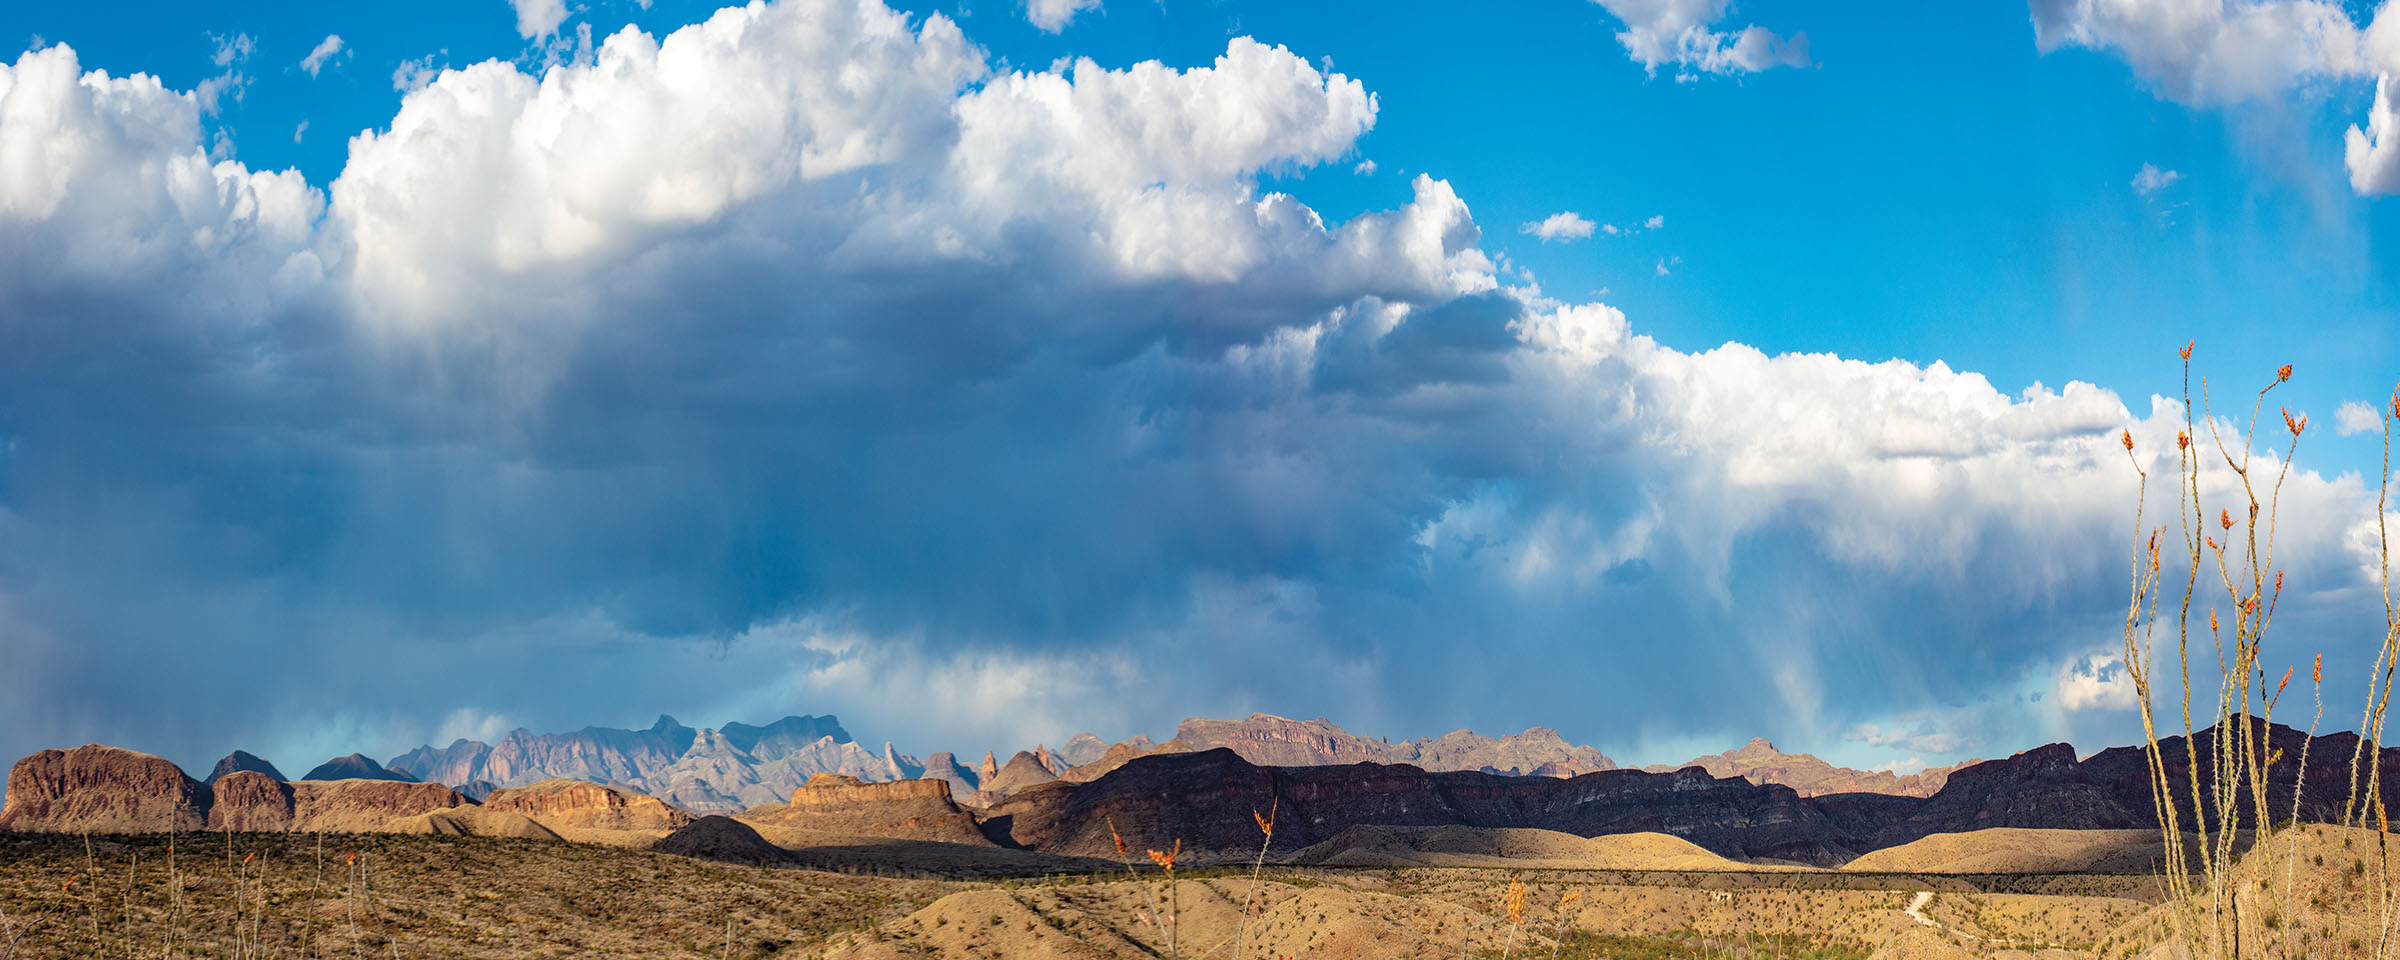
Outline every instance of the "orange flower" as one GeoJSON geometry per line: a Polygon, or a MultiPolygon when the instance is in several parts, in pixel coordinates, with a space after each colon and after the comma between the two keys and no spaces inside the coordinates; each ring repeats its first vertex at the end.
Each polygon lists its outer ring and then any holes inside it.
{"type": "Polygon", "coordinates": [[[1260,814],[1254,809],[1253,813],[1254,821],[1264,835],[1271,838],[1274,821],[1260,814]]]}
{"type": "Polygon", "coordinates": [[[1575,902],[1581,898],[1581,890],[1567,892],[1562,896],[1561,903],[1561,907],[1575,902]]]}
{"type": "Polygon", "coordinates": [[[2315,655],[2315,664],[2312,673],[2312,683],[2321,684],[2322,680],[2322,653],[2320,652],[2315,655]]]}
{"type": "Polygon", "coordinates": [[[2131,452],[2135,446],[2128,429],[2122,432],[2121,438],[2122,446],[2126,451],[2131,452]]]}
{"type": "Polygon", "coordinates": [[[2214,550],[2218,548],[2217,542],[2212,538],[2205,538],[2206,543],[2210,549],[2214,550]]]}
{"type": "Polygon", "coordinates": [[[2284,584],[2284,571],[2279,569],[2276,573],[2274,585],[2274,592],[2279,596],[2284,584]]]}
{"type": "Polygon", "coordinates": [[[2293,668],[2287,667],[2286,673],[2282,676],[2277,688],[2278,697],[2288,685],[2293,674],[2293,668]]]}
{"type": "Polygon", "coordinates": [[[2188,448],[2190,441],[2188,435],[2182,431],[2178,431],[2177,438],[2177,445],[2179,450],[2188,448]]]}
{"type": "Polygon", "coordinates": [[[2229,530],[2233,523],[2229,510],[2221,509],[2220,523],[2222,528],[2229,530]]]}
{"type": "Polygon", "coordinates": [[[1112,818],[1108,818],[1107,822],[1113,842],[1120,858],[1128,857],[1129,853],[1127,844],[1114,826],[1112,818]]]}
{"type": "Polygon", "coordinates": [[[2209,623],[2212,633],[2219,631],[2219,621],[2217,613],[2212,607],[2209,612],[2209,623]]]}
{"type": "Polygon", "coordinates": [[[2189,361],[2196,340],[2192,341],[2188,341],[2186,346],[2178,351],[2180,357],[2184,360],[2189,361]]]}
{"type": "Polygon", "coordinates": [[[347,854],[346,864],[354,866],[357,858],[357,854],[354,850],[347,854]]]}
{"type": "Polygon", "coordinates": [[[1521,879],[1512,877],[1505,902],[1506,912],[1512,924],[1523,925],[1526,905],[1526,889],[1521,879]]]}
{"type": "Polygon", "coordinates": [[[2304,415],[2296,419],[2287,408],[2282,408],[2282,414],[2288,430],[2296,437],[2305,429],[2307,419],[2304,415]]]}
{"type": "Polygon", "coordinates": [[[242,866],[247,866],[255,857],[255,852],[246,854],[242,862],[242,866]]]}
{"type": "Polygon", "coordinates": [[[1148,850],[1147,855],[1155,863],[1161,867],[1171,875],[1173,869],[1180,854],[1180,839],[1178,839],[1171,850],[1163,852],[1155,849],[1148,850]]]}
{"type": "Polygon", "coordinates": [[[2293,370],[2292,365],[2286,364],[2277,370],[2277,383],[2286,382],[2289,378],[2293,370]]]}

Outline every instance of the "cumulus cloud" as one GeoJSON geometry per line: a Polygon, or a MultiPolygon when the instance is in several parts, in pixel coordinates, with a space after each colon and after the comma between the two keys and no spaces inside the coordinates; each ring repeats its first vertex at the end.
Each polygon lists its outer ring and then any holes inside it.
{"type": "Polygon", "coordinates": [[[515,23],[518,34],[524,39],[533,40],[555,35],[569,13],[563,0],[507,0],[515,15],[515,23]]]}
{"type": "Polygon", "coordinates": [[[1756,25],[1725,31],[1713,30],[1726,16],[1731,0],[1593,0],[1621,22],[1625,28],[1615,36],[1634,60],[1654,74],[1661,65],[1673,65],[1686,76],[1696,73],[1734,74],[1757,72],[1780,66],[1802,66],[1808,63],[1806,34],[1796,34],[1787,39],[1756,25]]]}
{"type": "Polygon", "coordinates": [[[300,61],[300,67],[312,77],[318,76],[325,64],[338,55],[343,55],[345,50],[344,42],[338,34],[329,34],[300,61]]]}
{"type": "Polygon", "coordinates": [[[2364,195],[2400,192],[2400,166],[2388,132],[2395,128],[2394,109],[2384,92],[2387,78],[2400,70],[2400,17],[2384,18],[2388,4],[2379,5],[2374,20],[2362,29],[2340,4],[2310,0],[2030,0],[2037,47],[2045,53],[2070,46],[2106,51],[2124,59],[2143,82],[2165,97],[2193,106],[2221,106],[2277,100],[2320,81],[2377,78],[2376,96],[2364,127],[2352,124],[2344,134],[2344,159],[2354,191],[2364,195]]]}
{"type": "Polygon", "coordinates": [[[1545,243],[1553,241],[1566,242],[1591,237],[1597,225],[1572,211],[1562,211],[1539,221],[1529,221],[1523,224],[1520,233],[1539,237],[1545,243]]]}
{"type": "MultiPolygon", "coordinates": [[[[1907,729],[1888,729],[1873,723],[1861,723],[1844,732],[1842,736],[1844,740],[1882,747],[1896,747],[1945,755],[1975,748],[1981,744],[1953,732],[1935,730],[1931,725],[1921,724],[1907,729]]],[[[1916,762],[1922,767],[1922,760],[1916,762]]]]}
{"type": "MultiPolygon", "coordinates": [[[[864,738],[883,728],[920,753],[1073,725],[1164,733],[1186,714],[1307,710],[1395,736],[1548,724],[1603,745],[1639,725],[1840,736],[1946,755],[1963,735],[1884,718],[1987,695],[1991,676],[2049,669],[2114,614],[2134,479],[2114,436],[2130,427],[2145,454],[2170,448],[2180,410],[2079,383],[2007,392],[1948,365],[1658,345],[1614,307],[1503,284],[1465,197],[1424,175],[1390,206],[1335,223],[1263,180],[1348,160],[1379,114],[1373,93],[1287,49],[1235,38],[1208,64],[997,69],[952,21],[843,0],[784,0],[731,9],[660,39],[629,28],[538,76],[498,61],[423,74],[328,187],[207,157],[198,101],[148,78],[88,74],[64,46],[0,67],[0,157],[42,176],[0,177],[1,626],[20,674],[0,681],[0,754],[106,739],[204,764],[304,716],[329,718],[283,749],[390,748],[496,716],[539,729],[645,722],[662,710],[703,722],[839,709],[864,738]],[[961,701],[916,722],[912,690],[961,701]],[[1599,676],[1645,677],[1621,696],[1591,697],[1599,676]]],[[[2302,470],[2287,485],[2286,558],[2301,582],[2346,585],[2359,575],[2346,526],[2364,491],[2302,470]]]]}
{"type": "Polygon", "coordinates": [[[2379,431],[2383,428],[2382,414],[2377,406],[2361,401],[2343,402],[2337,409],[2335,418],[2337,434],[2347,436],[2379,431]]]}
{"type": "Polygon", "coordinates": [[[2171,169],[2163,170],[2150,163],[2144,163],[2130,182],[2131,188],[2139,195],[2146,197],[2156,194],[2177,182],[2183,177],[2180,173],[2171,169]]]}
{"type": "Polygon", "coordinates": [[[1026,0],[1026,10],[1029,21],[1042,30],[1052,33],[1061,33],[1076,15],[1085,10],[1099,10],[1102,6],[1102,0],[1026,0]]]}
{"type": "Polygon", "coordinates": [[[2044,53],[2071,46],[2110,51],[2125,59],[2140,77],[2170,98],[2196,105],[2212,105],[2279,96],[2307,77],[2348,75],[2362,68],[2361,32],[2338,4],[2306,0],[2030,0],[2037,47],[2044,53]]]}
{"type": "Polygon", "coordinates": [[[2063,662],[2054,673],[2054,687],[2060,708],[2067,711],[2092,710],[2130,710],[2139,705],[2134,680],[2119,657],[2103,653],[2092,653],[2063,662]]]}
{"type": "Polygon", "coordinates": [[[1378,168],[1376,163],[1371,159],[1362,159],[1353,168],[1354,173],[1364,176],[1372,176],[1378,168]]]}

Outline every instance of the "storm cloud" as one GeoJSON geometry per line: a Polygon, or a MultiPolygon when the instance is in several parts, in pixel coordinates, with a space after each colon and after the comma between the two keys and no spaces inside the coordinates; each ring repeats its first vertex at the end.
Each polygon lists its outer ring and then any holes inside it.
{"type": "MultiPolygon", "coordinates": [[[[210,159],[194,94],[86,70],[63,44],[0,66],[0,645],[0,754],[99,739],[201,763],[241,746],[288,765],[481,731],[838,712],[855,733],[925,752],[1166,731],[1181,716],[1267,709],[1399,736],[1544,724],[1639,761],[1657,743],[1760,734],[1829,748],[1866,723],[1926,731],[1961,753],[2125,733],[2123,715],[2084,717],[2103,697],[2026,699],[2117,643],[2137,487],[2117,434],[2130,428],[2145,459],[2171,449],[2180,407],[2080,383],[2006,391],[1946,365],[1662,347],[1606,303],[1561,301],[1498,270],[1464,197],[1429,175],[1396,207],[1335,224],[1261,179],[1349,161],[1379,115],[1375,94],[1299,52],[1236,38],[1211,65],[1000,69],[950,21],[839,0],[781,0],[732,9],[660,39],[629,29],[540,76],[497,61],[440,72],[351,150],[330,185],[210,159]]],[[[2290,617],[2360,648],[2369,488],[2299,471],[2285,491],[2288,565],[2318,591],[2290,617]]]]}

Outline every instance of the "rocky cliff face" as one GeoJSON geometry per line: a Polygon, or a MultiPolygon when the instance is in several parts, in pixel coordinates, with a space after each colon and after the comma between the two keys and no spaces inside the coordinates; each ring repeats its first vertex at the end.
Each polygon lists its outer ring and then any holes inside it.
{"type": "Polygon", "coordinates": [[[251,771],[260,773],[276,781],[287,780],[270,762],[244,751],[236,750],[217,762],[208,778],[203,782],[212,786],[226,776],[239,771],[251,771]]]}
{"type": "Polygon", "coordinates": [[[1055,782],[1027,788],[987,810],[986,829],[1018,845],[1050,853],[1115,857],[1108,824],[1113,821],[1131,845],[1162,847],[1179,839],[1198,862],[1239,860],[1255,854],[1260,836],[1250,814],[1280,804],[1275,844],[1290,851],[1327,839],[1354,825],[1536,827],[1587,836],[1648,831],[1677,835],[1725,856],[1836,864],[1855,855],[1858,839],[1844,834],[1822,812],[1788,788],[1713,778],[1698,770],[1667,774],[1607,770],[1567,779],[1505,776],[1474,772],[1430,772],[1410,766],[1367,763],[1339,766],[1291,767],[1254,765],[1228,748],[1142,757],[1090,783],[1055,782]]]}
{"type": "MultiPolygon", "coordinates": [[[[2111,828],[2159,826],[2146,751],[2141,747],[2116,747],[2079,762],[2071,745],[2059,742],[1951,773],[1942,791],[1874,834],[1875,847],[1906,843],[1931,834],[1999,827],[2111,828]]],[[[2290,815],[2304,746],[2309,760],[2306,782],[2298,784],[2300,820],[2316,822],[2336,821],[2351,793],[2346,768],[2359,743],[2355,734],[2343,733],[2314,738],[2288,727],[2257,722],[2254,726],[2277,761],[2269,767],[2267,792],[2271,809],[2290,815]]],[[[2186,827],[2194,822],[2191,786],[2195,752],[2204,795],[2212,776],[2215,739],[2221,730],[2238,735],[2238,725],[2202,730],[2190,739],[2171,737],[2160,742],[2174,801],[2186,827]]],[[[2386,806],[2400,807],[2400,748],[2384,748],[2382,760],[2386,806]]],[[[2248,826],[2250,812],[2239,810],[2240,825],[2248,826]]],[[[2220,827],[2211,811],[2209,827],[2220,827]]]]}
{"type": "Polygon", "coordinates": [[[1033,752],[1019,751],[996,775],[985,782],[980,798],[985,804],[1035,785],[1051,782],[1059,779],[1033,752]]]}
{"type": "MultiPolygon", "coordinates": [[[[1068,766],[1080,766],[1089,764],[1103,756],[1112,745],[1092,733],[1087,732],[1074,735],[1055,752],[1068,766]]],[[[1141,741],[1144,746],[1148,745],[1147,736],[1138,736],[1134,739],[1141,741]]]]}
{"type": "Polygon", "coordinates": [[[942,780],[950,785],[950,792],[953,797],[968,797],[978,789],[978,780],[975,772],[958,763],[954,755],[948,752],[940,752],[932,755],[928,760],[923,774],[924,778],[942,780]]]}
{"type": "Polygon", "coordinates": [[[216,780],[212,787],[212,802],[208,813],[207,824],[209,830],[245,832],[284,832],[291,828],[293,812],[293,790],[288,784],[257,771],[237,771],[216,780]]]}
{"type": "Polygon", "coordinates": [[[1718,777],[1741,777],[1756,782],[1789,785],[1803,797],[1856,793],[1867,793],[1924,798],[1938,793],[1951,773],[1982,762],[1975,759],[1902,777],[1888,771],[1868,771],[1838,767],[1807,753],[1783,754],[1764,738],[1755,738],[1741,748],[1694,759],[1683,764],[1646,766],[1648,772],[1667,772],[1694,765],[1718,777]]]}
{"type": "Polygon", "coordinates": [[[22,759],[11,770],[4,802],[0,802],[0,830],[28,832],[119,833],[206,829],[211,796],[207,788],[164,758],[103,745],[87,745],[68,750],[43,750],[22,759]]]}
{"type": "Polygon", "coordinates": [[[520,813],[551,830],[570,837],[574,831],[593,830],[627,831],[651,834],[654,839],[686,826],[695,818],[691,814],[645,794],[582,781],[554,779],[523,787],[500,789],[484,800],[483,809],[520,813]]]}
{"type": "Polygon", "coordinates": [[[810,784],[793,791],[788,802],[754,807],[737,815],[745,823],[806,829],[846,835],[934,841],[984,846],[992,845],[979,828],[976,819],[953,802],[947,781],[928,778],[871,784],[836,774],[820,774],[810,784]]]}
{"type": "Polygon", "coordinates": [[[791,716],[763,726],[732,722],[717,730],[689,728],[663,715],[647,730],[590,727],[570,733],[537,734],[517,729],[494,745],[463,739],[441,748],[423,746],[392,759],[390,768],[438,782],[465,787],[483,780],[496,788],[521,787],[552,778],[622,785],[694,811],[731,811],[782,800],[816,773],[833,772],[875,782],[922,776],[926,765],[886,744],[880,754],[855,743],[833,716],[791,716]]]}
{"type": "Polygon", "coordinates": [[[1567,743],[1556,731],[1537,727],[1518,734],[1495,738],[1461,730],[1438,737],[1396,743],[1353,735],[1325,719],[1298,721],[1259,712],[1237,722],[1194,717],[1183,722],[1165,749],[1192,753],[1220,747],[1231,749],[1251,763],[1272,766],[1340,765],[1359,762],[1406,763],[1434,772],[1477,771],[1509,775],[1568,776],[1617,768],[1614,762],[1594,748],[1567,743]]]}
{"type": "Polygon", "coordinates": [[[473,801],[442,784],[360,779],[333,781],[294,781],[287,785],[291,792],[290,830],[298,832],[385,832],[396,820],[454,808],[473,806],[473,801]]]}

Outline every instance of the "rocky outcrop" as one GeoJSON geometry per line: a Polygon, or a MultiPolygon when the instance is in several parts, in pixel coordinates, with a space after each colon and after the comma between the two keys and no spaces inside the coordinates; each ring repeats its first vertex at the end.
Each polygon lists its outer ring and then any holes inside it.
{"type": "MultiPolygon", "coordinates": [[[[2105,829],[2159,826],[2145,747],[2113,747],[2080,762],[2069,743],[2044,745],[2000,761],[1987,761],[1951,774],[1942,790],[1872,837],[1872,846],[1897,846],[1935,833],[1955,833],[1996,827],[2105,829]]],[[[2354,733],[2314,737],[2281,725],[2252,722],[2265,750],[2276,759],[2267,772],[2269,808],[2286,817],[2295,804],[2295,783],[2304,746],[2309,759],[2305,782],[2297,782],[2301,821],[2332,822],[2338,819],[2351,793],[2346,768],[2359,743],[2354,733]]],[[[2183,736],[2161,740],[2172,796],[2184,824],[2193,823],[2191,792],[2195,756],[2203,791],[2213,779],[2215,739],[2221,731],[2239,734],[2239,726],[2203,729],[2187,743],[2183,736]]],[[[2381,753],[2386,806],[2400,807],[2400,748],[2385,748],[2381,753]]],[[[2251,811],[2238,809],[2239,826],[2250,826],[2251,811]]],[[[2245,797],[2249,789],[2246,775],[2238,778],[2245,797]]],[[[2212,809],[2208,827],[2220,828],[2212,809]]]]}
{"type": "Polygon", "coordinates": [[[0,830],[27,832],[91,833],[124,833],[205,829],[212,796],[207,788],[164,758],[105,745],[87,745],[68,750],[47,749],[25,757],[11,768],[4,802],[0,802],[0,830]]]}
{"type": "Polygon", "coordinates": [[[922,778],[942,780],[949,783],[952,797],[969,797],[978,789],[978,781],[975,772],[958,763],[953,754],[946,752],[932,754],[928,760],[922,778]]]}
{"type": "Polygon", "coordinates": [[[776,865],[790,862],[792,858],[788,852],[764,839],[749,825],[724,815],[709,815],[701,818],[656,842],[651,848],[657,852],[689,857],[753,865],[776,865]]]}
{"type": "Polygon", "coordinates": [[[987,750],[986,755],[978,769],[978,783],[987,785],[998,779],[999,770],[993,751],[987,750]]]}
{"type": "Polygon", "coordinates": [[[1055,781],[1060,779],[1044,765],[1035,753],[1020,750],[995,776],[986,781],[979,797],[986,804],[1036,785],[1055,781]]]}
{"type": "Polygon", "coordinates": [[[207,826],[209,830],[243,832],[285,832],[291,828],[293,813],[293,789],[286,783],[254,770],[235,771],[216,780],[212,787],[212,801],[208,814],[207,826]]]}
{"type": "Polygon", "coordinates": [[[1134,758],[1158,752],[1173,752],[1181,749],[1175,745],[1161,746],[1152,744],[1147,737],[1138,737],[1110,746],[1103,754],[1087,763],[1067,769],[1060,775],[1060,779],[1075,782],[1087,782],[1098,778],[1116,769],[1134,758]]]}
{"type": "Polygon", "coordinates": [[[287,780],[272,763],[241,750],[236,750],[216,763],[205,783],[212,786],[223,778],[235,772],[248,771],[260,773],[276,781],[287,780]]]}
{"type": "Polygon", "coordinates": [[[446,809],[399,818],[384,824],[378,832],[405,834],[514,838],[558,841],[563,837],[521,813],[468,806],[446,809]]]}
{"type": "Polygon", "coordinates": [[[390,767],[433,781],[463,786],[485,781],[497,788],[520,787],[554,778],[616,784],[663,799],[686,809],[730,811],[781,800],[815,773],[836,772],[871,781],[910,779],[921,775],[925,765],[887,743],[880,754],[856,744],[833,716],[790,716],[764,726],[732,722],[717,730],[691,728],[663,715],[647,730],[589,727],[571,733],[535,734],[519,728],[492,745],[462,738],[443,748],[423,746],[392,759],[390,767]]]}
{"type": "Polygon", "coordinates": [[[393,758],[385,764],[387,769],[408,774],[421,781],[463,785],[482,779],[492,748],[489,744],[460,738],[445,748],[422,746],[393,758]]]}
{"type": "Polygon", "coordinates": [[[484,810],[513,812],[522,815],[568,839],[592,841],[621,841],[627,838],[609,835],[629,834],[642,836],[645,845],[693,822],[693,815],[646,794],[589,782],[554,779],[527,786],[497,790],[481,804],[484,810]]]}
{"type": "Polygon", "coordinates": [[[1353,735],[1327,720],[1300,721],[1256,712],[1239,722],[1192,717],[1181,724],[1167,749],[1196,752],[1221,747],[1231,749],[1251,763],[1272,766],[1340,765],[1359,762],[1404,763],[1434,772],[1477,771],[1509,775],[1533,775],[1546,768],[1553,777],[1616,769],[1616,764],[1593,747],[1570,744],[1554,730],[1537,727],[1498,739],[1462,729],[1439,737],[1397,743],[1353,735]]]}
{"type": "Polygon", "coordinates": [[[926,767],[913,756],[896,753],[892,742],[886,740],[882,755],[887,780],[895,780],[916,779],[923,775],[926,767]]]}
{"type": "Polygon", "coordinates": [[[292,809],[289,829],[295,832],[387,832],[395,821],[427,813],[474,805],[472,801],[443,784],[363,779],[331,781],[294,781],[290,783],[292,809]]]}
{"type": "Polygon", "coordinates": [[[333,781],[354,779],[417,782],[417,778],[407,773],[390,770],[362,754],[355,753],[330,760],[310,770],[302,779],[316,781],[333,781]]]}
{"type": "MultiPolygon", "coordinates": [[[[1080,766],[1089,764],[1101,758],[1113,746],[1090,732],[1076,734],[1063,744],[1055,753],[1070,766],[1080,766]]],[[[1148,745],[1147,736],[1136,736],[1143,745],[1148,745]]]]}
{"type": "Polygon", "coordinates": [[[797,828],[843,835],[946,842],[982,846],[991,846],[974,817],[954,803],[946,781],[931,778],[871,784],[837,774],[822,774],[792,793],[787,802],[754,807],[739,814],[739,819],[752,824],[797,828]]]}
{"type": "Polygon", "coordinates": [[[1802,797],[1855,793],[1868,793],[1921,798],[1933,796],[1946,784],[1949,774],[1981,762],[1973,760],[1903,776],[1887,771],[1867,771],[1835,766],[1808,753],[1781,753],[1765,738],[1754,738],[1743,747],[1694,759],[1684,764],[1644,767],[1648,772],[1667,772],[1689,766],[1701,767],[1716,777],[1741,777],[1757,783],[1775,783],[1793,787],[1802,797]]]}
{"type": "Polygon", "coordinates": [[[1197,753],[1144,756],[1090,783],[1055,782],[1026,789],[988,809],[985,823],[1014,844],[1049,853],[1113,858],[1112,821],[1131,845],[1162,847],[1179,839],[1195,862],[1234,861],[1255,855],[1260,836],[1250,814],[1280,804],[1275,845],[1289,851],[1328,839],[1353,825],[1531,827],[1587,836],[1647,832],[1675,835],[1726,857],[1835,865],[1855,855],[1857,838],[1845,835],[1813,805],[1786,787],[1715,778],[1696,768],[1663,775],[1621,770],[1590,773],[1568,779],[1495,775],[1479,772],[1429,772],[1412,766],[1365,763],[1340,766],[1283,767],[1252,764],[1228,748],[1197,753]]]}

